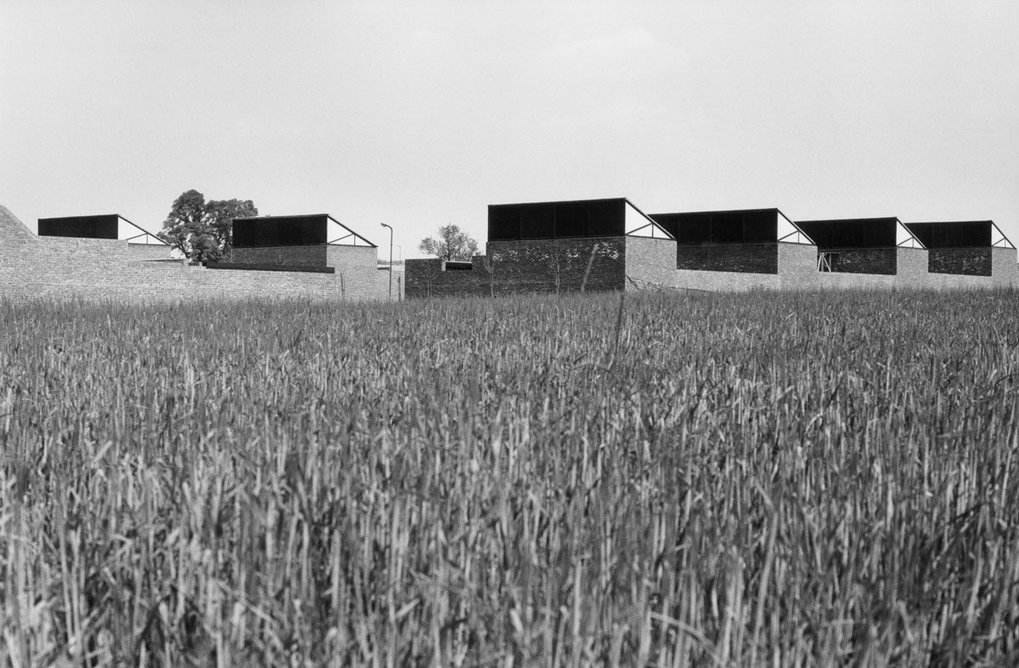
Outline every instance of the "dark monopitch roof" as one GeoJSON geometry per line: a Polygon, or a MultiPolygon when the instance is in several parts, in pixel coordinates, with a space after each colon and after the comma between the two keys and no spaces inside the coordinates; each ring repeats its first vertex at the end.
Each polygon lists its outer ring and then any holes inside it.
{"type": "Polygon", "coordinates": [[[233,219],[233,247],[238,248],[247,248],[312,245],[321,244],[375,247],[374,244],[328,214],[310,214],[304,215],[264,216],[233,219]]]}
{"type": "Polygon", "coordinates": [[[102,214],[96,215],[38,218],[38,236],[126,240],[132,243],[167,245],[163,241],[119,214],[102,214]]]}
{"type": "Polygon", "coordinates": [[[777,208],[665,213],[651,214],[651,218],[660,224],[681,244],[772,243],[778,241],[794,243],[812,244],[810,237],[777,208]]]}
{"type": "Polygon", "coordinates": [[[1009,248],[1016,248],[990,219],[982,221],[945,221],[905,223],[906,227],[928,248],[994,247],[1009,248]]]}
{"type": "Polygon", "coordinates": [[[635,236],[666,239],[670,238],[667,232],[626,198],[500,204],[488,205],[488,241],[518,240],[534,240],[564,238],[594,237],[635,236]]]}
{"type": "Polygon", "coordinates": [[[886,248],[902,247],[923,248],[922,243],[895,217],[880,217],[876,218],[836,219],[804,221],[797,221],[797,225],[807,233],[815,242],[819,249],[886,248]]]}

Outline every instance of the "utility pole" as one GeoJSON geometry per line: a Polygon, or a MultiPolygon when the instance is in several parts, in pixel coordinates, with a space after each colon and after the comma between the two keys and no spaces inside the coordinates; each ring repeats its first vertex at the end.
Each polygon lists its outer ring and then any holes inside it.
{"type": "Polygon", "coordinates": [[[389,264],[388,268],[389,272],[389,299],[391,302],[392,296],[392,283],[393,261],[393,228],[389,225],[385,223],[381,223],[381,226],[389,229],[390,238],[389,249],[389,264]]]}

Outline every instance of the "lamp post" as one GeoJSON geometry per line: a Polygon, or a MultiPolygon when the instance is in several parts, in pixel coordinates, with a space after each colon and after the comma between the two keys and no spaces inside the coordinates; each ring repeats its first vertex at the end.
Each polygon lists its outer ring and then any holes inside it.
{"type": "Polygon", "coordinates": [[[392,272],[393,268],[392,263],[393,239],[393,228],[389,225],[385,223],[381,223],[381,226],[389,229],[390,236],[389,253],[389,264],[388,268],[389,272],[389,300],[392,300],[392,272]]]}

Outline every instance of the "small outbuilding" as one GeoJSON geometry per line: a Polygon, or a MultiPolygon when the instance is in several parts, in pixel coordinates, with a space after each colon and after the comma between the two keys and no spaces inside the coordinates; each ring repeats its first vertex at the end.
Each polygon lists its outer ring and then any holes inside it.
{"type": "Polygon", "coordinates": [[[780,244],[814,245],[809,236],[777,208],[670,213],[651,214],[651,218],[660,224],[676,241],[676,268],[683,270],[777,274],[780,270],[780,244]]]}
{"type": "Polygon", "coordinates": [[[488,240],[485,254],[473,257],[470,262],[452,262],[439,259],[416,259],[406,261],[407,297],[421,297],[435,295],[487,295],[539,292],[624,290],[650,272],[674,272],[674,241],[667,231],[627,199],[619,198],[499,204],[488,206],[488,240]]]}
{"type": "Polygon", "coordinates": [[[228,262],[254,266],[263,265],[301,267],[325,267],[350,261],[352,255],[361,259],[370,258],[373,267],[377,261],[377,246],[328,214],[306,215],[264,216],[234,219],[232,227],[232,257],[228,262]]]}
{"type": "Polygon", "coordinates": [[[949,274],[967,276],[994,276],[994,255],[1000,255],[1003,262],[1015,262],[1016,248],[991,220],[978,221],[930,222],[905,223],[906,227],[928,248],[928,272],[936,274],[949,274]]]}
{"type": "MultiPolygon", "coordinates": [[[[918,263],[926,265],[923,243],[896,217],[841,219],[800,221],[796,223],[815,243],[818,249],[817,262],[818,270],[822,272],[889,275],[893,276],[905,273],[917,273],[918,263]]],[[[921,273],[927,274],[925,265],[921,273]]]]}
{"type": "Polygon", "coordinates": [[[95,215],[42,218],[38,219],[38,236],[43,237],[56,237],[122,240],[132,244],[167,246],[165,242],[119,214],[95,215]]]}

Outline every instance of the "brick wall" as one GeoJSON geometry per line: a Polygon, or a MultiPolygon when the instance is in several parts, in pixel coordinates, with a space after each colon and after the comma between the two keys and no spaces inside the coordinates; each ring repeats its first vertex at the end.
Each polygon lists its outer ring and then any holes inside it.
{"type": "Polygon", "coordinates": [[[1017,265],[1017,250],[1008,248],[992,248],[992,280],[995,285],[1008,285],[1019,286],[1019,265],[1017,265]]]}
{"type": "Polygon", "coordinates": [[[731,244],[677,245],[676,256],[676,267],[680,269],[773,274],[778,273],[778,258],[777,243],[768,243],[764,244],[731,244]]]}
{"type": "Polygon", "coordinates": [[[779,283],[783,289],[810,289],[819,286],[819,273],[817,267],[817,246],[810,244],[802,244],[779,242],[777,246],[779,283]]]}
{"type": "MultiPolygon", "coordinates": [[[[676,242],[669,240],[626,237],[626,272],[628,289],[651,289],[658,288],[715,291],[743,291],[753,289],[776,289],[780,287],[778,273],[754,273],[743,271],[721,271],[676,269],[676,242]]],[[[777,259],[778,250],[774,250],[777,259]]]]}
{"type": "Polygon", "coordinates": [[[933,248],[928,250],[928,271],[932,273],[957,274],[980,276],[992,276],[991,247],[983,248],[933,248]]]}
{"type": "Polygon", "coordinates": [[[327,244],[312,244],[310,245],[243,248],[233,248],[229,261],[241,264],[267,264],[285,266],[289,265],[327,267],[327,244]]]}
{"type": "Polygon", "coordinates": [[[0,205],[0,249],[5,247],[9,249],[16,248],[27,243],[36,243],[38,240],[37,236],[4,206],[0,205]]]}
{"type": "MultiPolygon", "coordinates": [[[[625,290],[636,290],[665,288],[716,291],[741,291],[757,289],[794,289],[798,290],[921,287],[948,289],[988,287],[993,284],[988,277],[929,274],[927,270],[927,252],[922,249],[890,248],[897,274],[824,272],[817,271],[817,247],[812,245],[781,243],[774,244],[777,266],[777,274],[679,269],[674,267],[675,242],[670,240],[626,237],[612,240],[623,242],[624,248],[619,257],[625,260],[625,290]]],[[[411,260],[406,263],[410,296],[474,295],[478,296],[533,291],[535,282],[542,282],[541,291],[548,291],[547,253],[551,251],[551,242],[544,248],[534,248],[542,242],[528,242],[526,252],[513,256],[516,274],[531,272],[532,278],[507,281],[503,271],[509,267],[492,261],[493,275],[484,268],[484,256],[475,257],[472,271],[443,271],[440,260],[411,260]],[[547,254],[544,261],[536,261],[543,253],[547,254]]],[[[1019,267],[1015,263],[1016,251],[1002,251],[998,261],[1002,278],[1010,271],[1014,281],[1019,275],[1019,267]]],[[[576,289],[576,283],[564,282],[562,289],[576,289]]],[[[887,263],[889,252],[877,256],[887,263]]]]}
{"type": "Polygon", "coordinates": [[[677,277],[676,262],[676,242],[672,240],[638,237],[625,237],[626,254],[626,290],[656,289],[663,287],[675,287],[677,277]]]}
{"type": "Polygon", "coordinates": [[[930,275],[928,268],[928,253],[927,249],[909,248],[896,248],[896,287],[914,287],[918,288],[932,285],[929,279],[930,275]]]}
{"type": "Polygon", "coordinates": [[[488,256],[496,276],[497,292],[501,287],[503,292],[554,292],[558,289],[564,291],[579,290],[589,263],[591,268],[586,283],[586,291],[623,290],[625,282],[626,246],[624,237],[602,237],[595,238],[561,239],[541,241],[497,241],[488,243],[488,256]]]}
{"type": "Polygon", "coordinates": [[[542,293],[579,290],[587,272],[586,291],[622,290],[625,284],[626,242],[622,236],[596,238],[564,239],[537,241],[494,241],[487,244],[487,267],[484,256],[475,256],[472,271],[442,271],[440,260],[407,260],[405,264],[407,297],[532,293],[542,293]]]}
{"type": "Polygon", "coordinates": [[[494,273],[488,272],[485,267],[485,256],[479,255],[473,257],[472,270],[443,271],[443,260],[437,259],[415,259],[405,261],[406,291],[408,298],[422,298],[448,296],[489,296],[495,294],[493,281],[494,273]]]}
{"type": "MultiPolygon", "coordinates": [[[[181,262],[138,259],[125,240],[36,237],[6,209],[0,208],[0,298],[46,297],[94,300],[122,300],[135,302],[188,301],[205,299],[296,298],[324,301],[386,300],[388,295],[388,272],[377,270],[373,248],[360,248],[355,251],[336,253],[340,266],[335,274],[237,270],[217,270],[188,266],[181,262]]],[[[394,299],[398,299],[401,282],[394,281],[394,299]]]]}
{"type": "MultiPolygon", "coordinates": [[[[346,294],[358,295],[365,294],[374,294],[381,298],[388,298],[389,272],[378,269],[378,252],[376,247],[328,245],[326,249],[326,265],[334,268],[346,294]]],[[[393,300],[401,298],[402,281],[397,281],[394,275],[393,286],[393,300]]]]}
{"type": "Polygon", "coordinates": [[[171,247],[167,246],[155,244],[143,244],[129,243],[127,247],[128,255],[132,260],[170,260],[171,247]]]}

